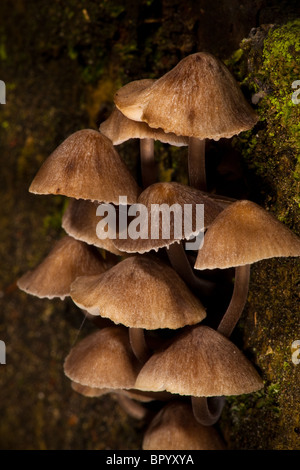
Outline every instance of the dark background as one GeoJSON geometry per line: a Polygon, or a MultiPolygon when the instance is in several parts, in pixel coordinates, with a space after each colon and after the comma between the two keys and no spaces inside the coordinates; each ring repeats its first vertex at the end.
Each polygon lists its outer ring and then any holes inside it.
{"type": "MultiPolygon", "coordinates": [[[[87,127],[96,129],[110,113],[114,91],[129,81],[142,78],[158,78],[188,54],[198,51],[209,51],[224,60],[228,59],[252,29],[265,24],[282,24],[296,17],[298,1],[253,1],[219,0],[213,1],[147,0],[133,1],[17,0],[13,2],[2,0],[0,4],[0,78],[7,84],[7,104],[0,106],[1,209],[0,216],[0,252],[1,258],[0,281],[0,337],[7,345],[7,365],[0,365],[0,449],[139,449],[146,424],[128,417],[112,396],[96,399],[84,398],[72,391],[69,381],[63,374],[62,363],[75,341],[93,329],[86,321],[81,329],[83,315],[70,301],[41,300],[19,291],[16,286],[17,278],[41,261],[56,240],[63,234],[60,223],[66,200],[58,196],[35,196],[28,193],[28,187],[41,164],[62,140],[75,131],[87,127]]],[[[221,426],[230,448],[270,449],[275,448],[300,448],[295,418],[292,430],[294,437],[283,438],[285,423],[278,415],[278,404],[276,399],[268,410],[265,400],[258,406],[261,395],[230,405],[222,418],[221,426]],[[229,429],[236,424],[235,435],[229,429]]],[[[167,150],[163,145],[160,178],[186,182],[185,150],[167,150]]],[[[136,142],[131,142],[118,149],[135,176],[139,178],[137,163],[138,148],[136,142]]],[[[231,183],[221,189],[229,195],[238,197],[250,195],[239,173],[231,183]]],[[[252,279],[253,293],[261,284],[261,274],[254,273],[252,279]]],[[[276,387],[268,375],[268,385],[273,387],[268,396],[276,397],[276,387]]],[[[247,344],[249,357],[255,357],[255,348],[251,342],[247,344]]],[[[296,384],[285,382],[286,389],[298,390],[296,384]]],[[[269,276],[270,264],[264,264],[264,276],[269,276]]],[[[259,190],[251,189],[251,195],[259,200],[259,190]]],[[[270,294],[267,287],[260,291],[261,296],[270,294]]],[[[241,163],[237,155],[234,160],[238,168],[241,163]]],[[[294,394],[295,406],[300,400],[294,394]]]]}

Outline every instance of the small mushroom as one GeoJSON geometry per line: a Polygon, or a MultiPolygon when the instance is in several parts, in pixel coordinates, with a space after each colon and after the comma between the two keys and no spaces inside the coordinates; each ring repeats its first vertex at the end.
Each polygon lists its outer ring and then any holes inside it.
{"type": "Polygon", "coordinates": [[[252,365],[235,345],[221,334],[209,327],[200,325],[188,329],[182,333],[165,349],[155,352],[144,365],[137,376],[135,387],[142,390],[160,391],[164,390],[181,395],[188,395],[192,397],[193,408],[196,419],[205,425],[211,425],[219,419],[223,407],[224,399],[216,400],[216,397],[245,394],[260,390],[263,386],[263,382],[252,365]],[[206,397],[213,397],[211,409],[206,397]]]}
{"type": "Polygon", "coordinates": [[[226,312],[218,328],[219,332],[229,337],[235,326],[241,314],[247,299],[250,271],[250,264],[265,259],[275,257],[283,257],[300,256],[300,239],[296,235],[262,207],[250,201],[244,200],[235,202],[226,208],[212,223],[205,234],[203,247],[199,250],[195,265],[195,269],[201,270],[206,269],[223,269],[236,266],[235,282],[233,296],[226,312]]]}
{"type": "Polygon", "coordinates": [[[59,194],[78,199],[85,199],[101,202],[119,204],[119,195],[127,196],[128,203],[132,204],[136,202],[140,190],[125,164],[117,153],[109,139],[97,131],[89,129],[85,129],[76,132],[68,137],[46,160],[38,172],[30,186],[29,191],[35,194],[59,194]]]}
{"type": "Polygon", "coordinates": [[[86,310],[91,314],[107,317],[117,324],[121,323],[129,328],[132,347],[136,355],[143,363],[149,354],[145,341],[143,329],[154,330],[162,328],[175,329],[188,325],[195,324],[203,320],[206,315],[205,310],[200,301],[191,292],[175,271],[165,263],[153,257],[145,255],[143,256],[133,256],[122,261],[102,275],[98,276],[83,276],[76,279],[71,288],[71,296],[76,305],[86,310]]]}
{"type": "Polygon", "coordinates": [[[65,236],[55,244],[52,250],[47,256],[36,268],[25,273],[17,282],[18,287],[24,291],[40,298],[51,298],[59,297],[62,301],[65,297],[70,295],[70,287],[73,281],[79,276],[86,274],[99,274],[104,272],[107,268],[105,261],[94,248],[69,236],[65,236]]]}
{"type": "Polygon", "coordinates": [[[142,446],[144,450],[225,450],[226,446],[216,429],[210,426],[204,426],[200,424],[195,420],[191,407],[188,403],[177,401],[172,401],[160,410],[151,422],[145,433],[142,446]]]}
{"type": "Polygon", "coordinates": [[[126,328],[119,326],[115,326],[102,329],[90,334],[73,347],[64,362],[64,371],[66,376],[74,382],[93,388],[102,389],[130,389],[134,387],[135,380],[140,367],[132,352],[129,342],[126,328]]]}

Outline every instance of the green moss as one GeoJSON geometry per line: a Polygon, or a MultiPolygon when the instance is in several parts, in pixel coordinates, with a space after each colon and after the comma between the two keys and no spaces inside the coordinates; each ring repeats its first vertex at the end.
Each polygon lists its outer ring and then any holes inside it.
{"type": "MultiPolygon", "coordinates": [[[[257,262],[251,269],[251,279],[248,302],[237,331],[243,339],[245,353],[257,367],[264,381],[264,390],[245,396],[228,398],[222,427],[231,448],[278,449],[300,449],[299,435],[296,431],[299,427],[300,403],[299,397],[300,367],[293,364],[291,358],[291,345],[300,335],[298,316],[299,308],[299,295],[298,288],[300,280],[299,263],[298,259],[281,258],[257,262]]],[[[241,47],[227,63],[241,85],[247,97],[255,96],[258,100],[255,107],[260,119],[254,128],[233,138],[233,145],[241,153],[250,194],[249,198],[257,202],[273,213],[275,217],[296,233],[300,232],[299,190],[300,146],[299,124],[300,120],[300,106],[292,103],[292,83],[300,77],[300,20],[295,20],[280,27],[276,26],[261,27],[247,39],[242,42],[241,47]]]]}
{"type": "Polygon", "coordinates": [[[241,73],[236,73],[242,84],[259,97],[257,108],[260,120],[256,127],[252,130],[242,134],[234,139],[234,144],[242,151],[246,164],[250,170],[250,185],[254,183],[256,187],[260,189],[260,202],[269,203],[265,192],[272,193],[272,203],[269,207],[281,221],[292,227],[298,233],[300,229],[299,203],[300,177],[300,106],[292,103],[292,83],[300,77],[300,20],[296,20],[280,27],[270,27],[266,34],[266,38],[261,48],[257,47],[254,38],[242,42],[242,49],[237,52],[229,63],[233,71],[239,69],[241,73]],[[246,73],[246,63],[250,69],[250,73],[246,73]]]}

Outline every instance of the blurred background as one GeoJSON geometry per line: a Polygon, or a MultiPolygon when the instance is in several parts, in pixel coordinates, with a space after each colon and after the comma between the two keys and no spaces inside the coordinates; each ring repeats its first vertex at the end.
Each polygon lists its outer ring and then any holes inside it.
{"type": "MultiPolygon", "coordinates": [[[[66,206],[66,198],[58,196],[35,196],[28,192],[29,185],[44,160],[71,133],[84,128],[98,129],[100,123],[108,117],[113,105],[113,96],[117,89],[130,81],[143,78],[159,78],[187,55],[199,51],[208,51],[225,61],[241,84],[248,101],[263,81],[262,74],[244,82],[246,75],[261,67],[263,44],[270,25],[285,26],[296,20],[299,6],[297,1],[235,0],[198,1],[186,0],[52,0],[0,0],[0,79],[6,83],[6,105],[0,105],[0,192],[1,196],[0,211],[0,339],[6,343],[7,364],[0,367],[0,449],[139,449],[147,423],[129,418],[113,397],[86,398],[74,392],[63,372],[63,361],[74,343],[94,328],[84,320],[81,311],[69,300],[42,300],[19,291],[15,283],[21,275],[38,264],[62,235],[61,217],[66,206]]],[[[252,271],[249,301],[234,340],[254,362],[266,381],[266,392],[228,401],[219,427],[231,449],[300,449],[299,369],[290,362],[290,342],[299,339],[299,264],[294,260],[260,262],[252,271]]],[[[275,164],[263,164],[264,126],[259,125],[255,144],[251,132],[235,141],[211,143],[209,149],[209,189],[234,197],[248,197],[269,209],[299,235],[299,185],[295,179],[299,140],[289,138],[275,164]],[[251,148],[244,143],[252,141],[251,148]]],[[[161,180],[187,182],[186,149],[178,149],[156,144],[161,180]]],[[[137,141],[131,141],[117,148],[135,177],[139,180],[137,141]]],[[[300,79],[299,62],[295,57],[296,45],[291,41],[288,62],[294,78],[300,79]]],[[[274,89],[265,81],[262,89],[266,95],[274,89]]]]}

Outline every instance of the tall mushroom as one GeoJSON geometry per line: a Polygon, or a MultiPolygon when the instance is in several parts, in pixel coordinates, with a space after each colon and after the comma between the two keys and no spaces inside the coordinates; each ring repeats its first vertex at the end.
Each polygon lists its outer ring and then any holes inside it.
{"type": "Polygon", "coordinates": [[[223,137],[228,138],[241,132],[252,128],[259,118],[244,97],[237,83],[225,65],[210,53],[199,52],[190,55],[179,62],[175,67],[153,83],[152,85],[138,91],[131,96],[123,92],[123,88],[117,92],[114,99],[116,106],[130,119],[146,122],[151,128],[161,128],[166,132],[189,137],[189,170],[190,184],[199,189],[206,190],[205,157],[205,139],[211,139],[218,140],[223,137]]]}

